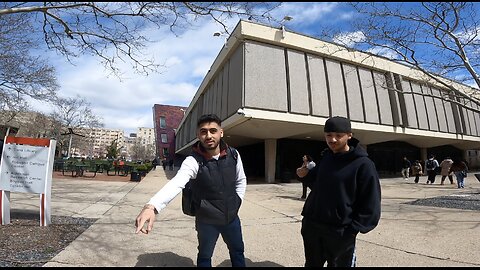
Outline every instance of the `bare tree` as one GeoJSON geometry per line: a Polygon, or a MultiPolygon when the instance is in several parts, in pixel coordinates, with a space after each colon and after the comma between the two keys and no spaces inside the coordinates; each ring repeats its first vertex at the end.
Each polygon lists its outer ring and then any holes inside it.
{"type": "MultiPolygon", "coordinates": [[[[392,3],[382,2],[368,2],[364,3],[352,2],[351,5],[364,17],[356,19],[352,31],[355,35],[343,35],[344,43],[355,44],[355,48],[361,48],[371,51],[385,50],[391,54],[391,60],[400,62],[414,67],[421,71],[424,75],[451,90],[459,90],[453,85],[440,77],[444,77],[457,82],[466,83],[478,89],[480,88],[480,79],[478,71],[480,63],[479,59],[480,45],[480,18],[478,14],[479,3],[469,2],[433,2],[411,3],[396,2],[392,3]]],[[[468,94],[478,95],[478,91],[473,91],[468,94]]]]}
{"type": "Polygon", "coordinates": [[[103,127],[102,119],[94,114],[91,109],[91,104],[83,98],[79,96],[72,98],[56,98],[54,110],[50,116],[61,125],[57,126],[54,134],[57,141],[57,148],[65,150],[65,147],[68,147],[70,138],[72,136],[72,143],[79,146],[84,143],[88,143],[88,135],[80,132],[78,128],[88,128],[103,127]],[[74,135],[64,136],[67,134],[73,133],[74,135]],[[76,133],[80,136],[75,136],[76,133]],[[87,140],[87,142],[83,141],[87,140]]]}
{"type": "Polygon", "coordinates": [[[158,66],[152,59],[142,59],[142,49],[149,40],[141,32],[149,27],[169,27],[173,33],[188,28],[192,28],[199,18],[206,17],[211,19],[223,26],[227,30],[225,23],[226,19],[236,16],[253,20],[273,20],[270,14],[271,10],[279,6],[279,3],[249,2],[5,2],[0,10],[0,17],[10,16],[18,14],[27,14],[33,26],[31,32],[39,31],[49,49],[52,49],[66,57],[69,61],[74,57],[85,54],[97,56],[105,66],[116,74],[120,74],[116,64],[120,61],[129,61],[138,72],[145,74],[157,70],[158,66]]]}
{"type": "Polygon", "coordinates": [[[55,98],[58,87],[56,80],[54,68],[49,65],[44,58],[37,56],[32,56],[32,51],[38,49],[38,43],[29,37],[31,26],[30,21],[25,14],[13,14],[10,16],[0,16],[0,111],[5,115],[10,114],[2,119],[4,124],[14,118],[18,112],[26,110],[28,106],[27,98],[39,100],[50,101],[55,98]]]}

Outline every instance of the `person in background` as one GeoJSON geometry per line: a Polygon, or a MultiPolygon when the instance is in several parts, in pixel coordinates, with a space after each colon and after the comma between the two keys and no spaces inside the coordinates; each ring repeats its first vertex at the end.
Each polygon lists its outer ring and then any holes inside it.
{"type": "Polygon", "coordinates": [[[465,162],[460,160],[456,160],[451,166],[450,171],[448,172],[452,173],[452,171],[455,175],[457,180],[457,187],[460,188],[464,188],[464,183],[465,179],[467,176],[468,168],[465,162]]]}
{"type": "Polygon", "coordinates": [[[415,176],[414,182],[417,183],[419,182],[419,178],[422,174],[423,176],[423,171],[422,166],[419,160],[415,160],[415,161],[412,166],[412,175],[415,176]]]}
{"type": "Polygon", "coordinates": [[[447,176],[448,176],[449,180],[450,180],[450,184],[453,184],[453,177],[451,171],[450,173],[450,169],[453,163],[453,161],[450,157],[446,157],[440,164],[441,170],[441,185],[444,185],[444,182],[447,176]]]}
{"type": "MultiPolygon", "coordinates": [[[[299,168],[306,168],[309,170],[313,169],[316,165],[311,156],[309,155],[305,155],[301,158],[303,162],[301,167],[299,168]]],[[[302,182],[302,195],[300,199],[303,200],[307,199],[306,198],[307,192],[307,186],[305,182],[302,182]]]]}
{"type": "Polygon", "coordinates": [[[163,170],[166,170],[167,162],[166,158],[164,156],[162,159],[162,164],[163,170]]]}
{"type": "Polygon", "coordinates": [[[297,174],[301,181],[305,181],[311,190],[305,202],[302,212],[303,217],[301,230],[301,234],[303,238],[306,267],[323,267],[326,261],[328,267],[353,267],[356,263],[356,238],[358,233],[366,233],[374,229],[379,223],[381,212],[381,190],[379,178],[375,165],[369,157],[365,149],[359,145],[359,141],[353,137],[350,120],[346,118],[337,116],[327,119],[324,128],[324,134],[328,147],[322,153],[322,158],[311,171],[304,167],[297,168],[297,174]]]}
{"type": "Polygon", "coordinates": [[[192,179],[192,187],[195,212],[195,228],[197,232],[198,244],[197,267],[211,267],[211,260],[217,240],[220,234],[228,248],[231,262],[233,267],[245,267],[244,246],[240,220],[238,214],[245,193],[247,181],[241,159],[237,150],[227,145],[223,140],[223,131],[220,118],[212,113],[200,117],[197,122],[197,137],[199,141],[192,146],[192,153],[183,161],[179,170],[173,178],[151,198],[138,215],[135,222],[136,229],[135,234],[140,232],[147,234],[152,230],[156,215],[185,188],[186,184],[192,179]],[[197,158],[203,161],[198,163],[197,158]]]}
{"type": "Polygon", "coordinates": [[[408,180],[409,176],[410,166],[411,168],[411,162],[406,158],[408,157],[404,156],[402,162],[402,168],[401,173],[404,179],[404,180],[408,180]]]}
{"type": "Polygon", "coordinates": [[[432,184],[435,182],[436,172],[436,168],[439,167],[438,161],[436,160],[434,155],[430,155],[428,159],[426,160],[425,164],[425,168],[427,175],[427,180],[426,184],[432,184]]]}
{"type": "Polygon", "coordinates": [[[159,162],[159,158],[156,156],[152,161],[153,170],[157,169],[156,168],[156,166],[160,165],[158,164],[159,162]]]}

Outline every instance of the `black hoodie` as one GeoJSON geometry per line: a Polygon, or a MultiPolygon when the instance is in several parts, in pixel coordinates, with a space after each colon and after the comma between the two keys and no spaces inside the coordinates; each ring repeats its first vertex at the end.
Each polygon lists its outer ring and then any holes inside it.
{"type": "Polygon", "coordinates": [[[362,147],[358,146],[358,139],[352,138],[348,143],[350,147],[350,151],[343,153],[334,153],[329,149],[324,150],[322,159],[317,164],[302,181],[305,181],[312,190],[307,199],[303,208],[302,215],[308,220],[324,226],[328,229],[332,229],[343,234],[343,231],[353,234],[362,233],[366,233],[375,228],[379,221],[381,209],[381,192],[379,178],[374,163],[368,158],[368,154],[362,147]]]}

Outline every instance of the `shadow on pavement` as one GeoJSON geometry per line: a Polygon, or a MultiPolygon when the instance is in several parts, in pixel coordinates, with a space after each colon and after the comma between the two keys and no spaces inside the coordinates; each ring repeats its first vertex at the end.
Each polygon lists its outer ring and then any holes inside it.
{"type": "Polygon", "coordinates": [[[164,253],[155,253],[145,254],[138,256],[138,261],[135,267],[165,267],[169,266],[178,267],[195,267],[194,262],[189,258],[180,256],[174,253],[170,252],[166,252],[164,253]]]}
{"type": "MultiPolygon", "coordinates": [[[[135,267],[194,267],[197,265],[189,258],[180,256],[174,253],[170,252],[163,253],[154,253],[146,254],[138,256],[138,261],[135,267]]],[[[254,262],[247,258],[246,259],[246,267],[282,267],[284,266],[270,261],[254,262]]],[[[215,267],[231,267],[231,264],[230,260],[226,260],[215,267]]]]}

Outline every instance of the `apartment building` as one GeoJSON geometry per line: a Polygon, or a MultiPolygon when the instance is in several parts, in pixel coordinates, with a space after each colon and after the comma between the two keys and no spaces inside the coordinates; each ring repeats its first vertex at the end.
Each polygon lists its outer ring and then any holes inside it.
{"type": "Polygon", "coordinates": [[[87,157],[101,158],[106,156],[107,152],[107,147],[111,145],[113,142],[117,142],[117,147],[120,153],[124,150],[125,146],[124,131],[119,129],[93,128],[77,128],[76,133],[84,136],[82,139],[76,138],[75,142],[72,146],[71,153],[72,156],[87,157]]]}

